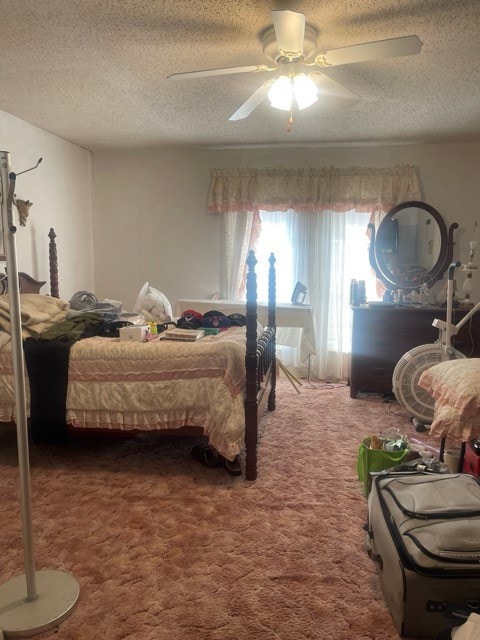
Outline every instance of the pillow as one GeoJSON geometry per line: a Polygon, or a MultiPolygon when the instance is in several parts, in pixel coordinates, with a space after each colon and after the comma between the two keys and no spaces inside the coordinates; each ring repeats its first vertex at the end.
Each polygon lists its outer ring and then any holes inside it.
{"type": "Polygon", "coordinates": [[[163,324],[171,321],[172,313],[172,307],[166,296],[158,290],[152,287],[146,282],[141,289],[138,295],[134,308],[134,312],[144,315],[146,321],[151,321],[163,324]]]}
{"type": "Polygon", "coordinates": [[[447,405],[440,405],[436,402],[434,416],[430,429],[430,435],[441,438],[447,436],[457,440],[467,441],[480,435],[480,417],[470,416],[462,416],[457,408],[447,405]]]}
{"type": "Polygon", "coordinates": [[[423,372],[419,380],[419,386],[428,391],[436,401],[436,405],[447,405],[458,410],[460,416],[480,416],[480,358],[472,358],[470,359],[459,359],[446,361],[433,366],[423,372]]]}

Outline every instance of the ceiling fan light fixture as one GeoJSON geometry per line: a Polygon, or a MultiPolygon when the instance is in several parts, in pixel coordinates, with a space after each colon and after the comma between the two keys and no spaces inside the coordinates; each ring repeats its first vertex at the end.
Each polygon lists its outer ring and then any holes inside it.
{"type": "Polygon", "coordinates": [[[283,110],[289,111],[292,104],[294,88],[290,78],[286,75],[282,75],[277,78],[268,91],[268,98],[272,107],[283,110]]]}
{"type": "Polygon", "coordinates": [[[268,97],[272,107],[290,112],[294,98],[300,111],[314,104],[318,99],[316,86],[313,80],[303,73],[296,75],[292,78],[285,75],[280,76],[272,85],[268,93],[268,97]]]}
{"type": "Polygon", "coordinates": [[[313,80],[306,75],[302,73],[296,75],[293,80],[293,88],[294,94],[299,110],[302,110],[314,104],[318,99],[317,88],[313,80]]]}

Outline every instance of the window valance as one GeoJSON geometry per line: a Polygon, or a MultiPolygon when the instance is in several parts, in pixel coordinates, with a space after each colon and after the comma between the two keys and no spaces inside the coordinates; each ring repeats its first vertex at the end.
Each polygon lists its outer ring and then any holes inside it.
{"type": "Polygon", "coordinates": [[[386,210],[398,203],[409,200],[421,200],[420,189],[414,165],[402,165],[389,168],[374,168],[354,167],[346,169],[339,169],[334,167],[299,169],[278,168],[266,169],[254,169],[246,168],[231,170],[212,170],[208,207],[209,213],[249,212],[261,210],[274,211],[318,212],[323,211],[348,211],[354,209],[360,212],[370,211],[377,209],[386,210]]]}

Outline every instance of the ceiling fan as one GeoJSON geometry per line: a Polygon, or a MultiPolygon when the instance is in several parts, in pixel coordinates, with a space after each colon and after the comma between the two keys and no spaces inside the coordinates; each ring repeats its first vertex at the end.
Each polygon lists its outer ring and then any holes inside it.
{"type": "Polygon", "coordinates": [[[228,120],[233,121],[247,118],[253,111],[268,96],[271,106],[289,111],[291,118],[293,106],[303,109],[317,101],[319,94],[336,100],[338,104],[350,106],[360,100],[359,96],[324,73],[321,69],[361,62],[418,54],[423,44],[417,36],[413,35],[360,44],[317,53],[317,30],[306,22],[304,13],[287,10],[272,10],[273,24],[262,33],[263,54],[272,61],[274,65],[261,64],[249,66],[211,69],[171,74],[169,78],[187,79],[210,76],[254,72],[273,72],[273,77],[260,86],[240,107],[228,120]]]}

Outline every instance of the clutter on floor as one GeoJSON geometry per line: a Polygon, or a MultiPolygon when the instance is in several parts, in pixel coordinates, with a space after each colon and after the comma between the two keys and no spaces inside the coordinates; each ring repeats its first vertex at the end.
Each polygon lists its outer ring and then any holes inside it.
{"type": "Polygon", "coordinates": [[[400,470],[415,470],[418,466],[422,470],[433,471],[433,466],[437,472],[446,473],[450,471],[443,463],[433,464],[433,455],[431,451],[419,444],[409,440],[406,436],[401,434],[398,429],[394,428],[378,434],[373,434],[362,441],[358,450],[357,468],[359,480],[364,484],[364,494],[368,495],[371,485],[371,473],[393,468],[400,470]],[[403,465],[409,465],[406,469],[403,465]]]}

